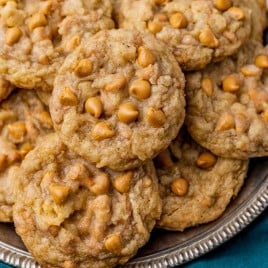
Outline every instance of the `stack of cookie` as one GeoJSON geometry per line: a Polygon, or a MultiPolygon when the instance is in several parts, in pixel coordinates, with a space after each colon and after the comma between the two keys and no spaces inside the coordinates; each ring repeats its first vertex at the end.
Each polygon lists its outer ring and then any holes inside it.
{"type": "Polygon", "coordinates": [[[246,176],[249,158],[268,155],[268,48],[262,45],[262,35],[266,24],[265,1],[251,0],[244,1],[232,0],[113,0],[37,0],[9,1],[0,1],[0,123],[0,222],[15,222],[16,230],[35,259],[44,267],[112,267],[125,263],[147,242],[154,227],[178,231],[214,220],[222,214],[229,203],[238,193],[246,176]]]}

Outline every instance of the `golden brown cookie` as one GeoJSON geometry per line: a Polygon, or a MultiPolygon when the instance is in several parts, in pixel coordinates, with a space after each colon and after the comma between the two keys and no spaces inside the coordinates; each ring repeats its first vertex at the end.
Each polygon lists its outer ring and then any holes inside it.
{"type": "Polygon", "coordinates": [[[107,166],[116,170],[126,170],[140,165],[143,161],[151,159],[168,146],[171,140],[175,138],[184,119],[184,76],[174,57],[165,46],[151,35],[145,35],[135,31],[117,30],[103,31],[88,39],[72,53],[67,57],[56,78],[50,104],[51,115],[56,129],[62,140],[67,146],[99,167],[107,166]]]}
{"type": "Polygon", "coordinates": [[[217,157],[207,150],[198,145],[190,138],[189,134],[185,132],[180,134],[171,144],[169,148],[158,156],[155,161],[160,183],[160,191],[163,202],[163,210],[160,221],[157,222],[158,227],[170,230],[177,230],[182,231],[186,228],[209,222],[218,218],[224,211],[229,203],[238,193],[243,183],[247,173],[248,161],[242,161],[217,157]]]}
{"type": "Polygon", "coordinates": [[[228,157],[240,159],[247,159],[251,157],[265,156],[268,155],[268,53],[268,47],[263,48],[262,45],[255,42],[251,42],[242,49],[236,57],[227,59],[221,63],[212,65],[200,72],[189,74],[187,78],[187,115],[186,122],[189,132],[196,141],[217,155],[224,157],[228,157]]]}
{"type": "Polygon", "coordinates": [[[14,187],[15,181],[9,177],[10,168],[18,165],[29,151],[33,149],[36,143],[41,136],[53,131],[53,125],[49,113],[33,91],[19,90],[12,93],[9,98],[0,104],[0,186],[0,221],[12,221],[12,206],[14,201],[13,196],[11,193],[14,187]]]}
{"type": "Polygon", "coordinates": [[[109,0],[101,1],[87,1],[81,0],[75,1],[67,0],[63,1],[59,0],[47,0],[43,1],[33,0],[13,1],[1,1],[0,6],[0,72],[6,80],[18,87],[30,89],[40,89],[48,91],[52,90],[53,83],[55,74],[60,66],[67,53],[80,43],[82,33],[93,34],[102,29],[113,28],[114,24],[110,18],[111,12],[111,4],[109,0]],[[65,31],[68,25],[68,32],[65,31]]]}
{"type": "Polygon", "coordinates": [[[55,133],[44,138],[35,149],[28,154],[22,164],[20,169],[12,174],[20,179],[17,201],[14,208],[14,219],[17,233],[21,236],[27,248],[40,264],[45,267],[113,267],[119,264],[123,264],[136,253],[138,249],[146,243],[149,238],[150,233],[161,213],[161,201],[158,190],[158,182],[152,162],[147,163],[138,168],[124,172],[117,172],[107,169],[99,169],[82,158],[71,152],[59,139],[55,133]]]}
{"type": "Polygon", "coordinates": [[[222,60],[227,56],[234,54],[250,37],[260,40],[265,26],[266,14],[262,4],[255,0],[222,0],[175,0],[171,1],[161,0],[119,0],[115,2],[115,13],[120,27],[131,29],[136,29],[154,34],[156,38],[164,42],[171,47],[176,58],[184,70],[196,70],[204,68],[208,63],[222,60]]]}

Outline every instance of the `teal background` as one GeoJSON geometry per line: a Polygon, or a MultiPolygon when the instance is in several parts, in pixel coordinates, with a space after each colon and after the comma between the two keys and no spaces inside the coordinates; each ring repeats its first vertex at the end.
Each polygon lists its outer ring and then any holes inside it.
{"type": "MultiPolygon", "coordinates": [[[[213,251],[194,261],[190,263],[179,267],[196,268],[252,268],[268,268],[268,208],[257,220],[256,220],[244,230],[242,232],[226,243],[213,251]]],[[[0,268],[9,268],[11,267],[0,262],[0,268]]]]}

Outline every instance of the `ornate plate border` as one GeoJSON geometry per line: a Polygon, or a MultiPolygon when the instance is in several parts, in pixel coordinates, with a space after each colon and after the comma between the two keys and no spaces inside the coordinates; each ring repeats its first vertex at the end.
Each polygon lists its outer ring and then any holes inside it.
{"type": "MultiPolygon", "coordinates": [[[[172,249],[168,252],[154,254],[150,256],[136,259],[131,261],[125,265],[125,268],[164,268],[182,264],[192,260],[208,252],[222,244],[238,233],[247,226],[268,207],[268,176],[263,185],[253,197],[246,203],[244,207],[238,207],[238,211],[234,218],[229,217],[222,226],[216,226],[212,228],[211,232],[207,233],[199,240],[189,245],[172,249]]],[[[18,249],[7,244],[0,242],[0,260],[11,265],[22,268],[40,268],[29,253],[18,249]]]]}

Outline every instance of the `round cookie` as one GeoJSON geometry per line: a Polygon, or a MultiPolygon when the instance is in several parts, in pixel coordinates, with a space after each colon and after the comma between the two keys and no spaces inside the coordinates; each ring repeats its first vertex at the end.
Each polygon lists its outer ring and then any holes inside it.
{"type": "Polygon", "coordinates": [[[12,208],[14,200],[13,196],[11,193],[15,181],[9,177],[10,168],[18,165],[29,151],[32,150],[38,140],[41,136],[53,131],[53,125],[49,113],[33,91],[21,90],[13,92],[9,98],[0,104],[0,124],[1,128],[0,133],[0,222],[5,222],[12,221],[12,208]]]}
{"type": "Polygon", "coordinates": [[[82,36],[80,32],[87,32],[87,34],[93,34],[102,29],[113,28],[114,24],[108,15],[111,15],[111,5],[110,1],[86,1],[81,0],[75,1],[67,0],[63,1],[59,0],[48,0],[44,1],[32,0],[23,0],[21,1],[1,1],[0,6],[0,72],[6,80],[18,87],[30,89],[40,89],[48,91],[52,90],[54,78],[57,71],[68,52],[78,45],[82,36]],[[67,24],[69,26],[68,33],[64,30],[67,24]]]}
{"type": "Polygon", "coordinates": [[[182,231],[186,228],[209,222],[218,218],[224,211],[229,203],[238,193],[243,183],[247,173],[248,161],[242,161],[217,157],[197,144],[190,138],[189,134],[185,132],[180,134],[171,144],[169,148],[158,156],[155,162],[160,184],[160,191],[163,202],[163,211],[160,219],[157,223],[158,227],[170,230],[177,230],[182,231]]]}
{"type": "Polygon", "coordinates": [[[152,162],[147,163],[137,169],[124,172],[116,172],[106,169],[99,169],[70,151],[66,147],[54,133],[44,138],[35,149],[28,154],[19,169],[12,174],[16,177],[19,173],[20,183],[17,202],[14,207],[14,220],[17,232],[22,238],[27,248],[41,265],[45,267],[113,267],[119,264],[123,264],[136,253],[138,249],[146,243],[149,238],[150,233],[161,213],[161,201],[158,189],[158,182],[152,162]]]}
{"type": "Polygon", "coordinates": [[[163,41],[172,48],[174,54],[179,63],[184,70],[197,70],[202,69],[211,62],[219,61],[226,57],[237,52],[241,45],[247,41],[251,35],[255,38],[260,39],[264,28],[264,20],[266,20],[265,10],[260,6],[256,0],[243,1],[239,0],[226,0],[222,1],[216,0],[176,0],[172,1],[158,0],[119,0],[115,2],[115,13],[120,27],[131,29],[136,29],[154,34],[159,40],[163,41]],[[251,16],[253,7],[253,15],[257,18],[253,30],[257,32],[251,32],[252,18],[251,16]]]}
{"type": "Polygon", "coordinates": [[[251,157],[268,156],[268,51],[268,46],[263,49],[262,45],[255,42],[251,42],[242,49],[235,58],[231,58],[227,59],[220,64],[212,65],[200,72],[189,74],[187,78],[187,110],[186,125],[192,137],[200,144],[211,151],[215,154],[220,156],[241,159],[247,159],[251,157]]]}
{"type": "Polygon", "coordinates": [[[106,166],[116,170],[126,170],[140,165],[143,161],[151,159],[168,146],[171,140],[175,138],[184,119],[184,77],[174,57],[165,46],[151,35],[145,35],[135,31],[117,30],[103,31],[88,39],[72,53],[67,57],[56,78],[50,104],[50,109],[55,128],[63,141],[68,147],[91,162],[96,163],[97,167],[106,166]]]}

